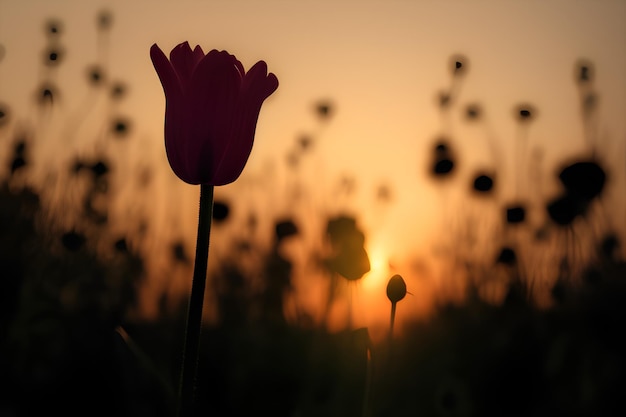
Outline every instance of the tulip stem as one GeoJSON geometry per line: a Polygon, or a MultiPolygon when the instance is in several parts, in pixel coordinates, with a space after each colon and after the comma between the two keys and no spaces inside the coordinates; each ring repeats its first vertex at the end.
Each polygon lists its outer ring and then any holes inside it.
{"type": "Polygon", "coordinates": [[[201,184],[200,197],[198,227],[195,259],[191,291],[186,324],[179,392],[178,417],[191,417],[194,413],[194,402],[199,354],[199,349],[202,319],[202,313],[207,273],[209,244],[213,206],[213,186],[201,184]]]}

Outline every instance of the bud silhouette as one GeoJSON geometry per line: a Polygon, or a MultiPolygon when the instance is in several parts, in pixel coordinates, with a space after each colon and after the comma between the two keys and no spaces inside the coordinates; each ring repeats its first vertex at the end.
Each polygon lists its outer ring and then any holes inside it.
{"type": "Polygon", "coordinates": [[[523,104],[518,106],[515,110],[515,116],[519,122],[524,122],[524,123],[532,121],[536,116],[537,112],[535,108],[531,105],[527,104],[523,104]]]}
{"type": "Polygon", "coordinates": [[[230,212],[230,207],[227,202],[219,200],[215,200],[213,206],[213,211],[212,216],[213,220],[217,223],[221,223],[227,220],[229,216],[230,212]]]}
{"type": "Polygon", "coordinates": [[[391,277],[388,282],[386,291],[388,299],[391,301],[391,307],[390,330],[390,338],[392,337],[395,319],[396,309],[396,304],[405,297],[407,293],[406,284],[404,280],[401,275],[397,274],[391,277]]]}
{"type": "Polygon", "coordinates": [[[396,274],[389,279],[386,291],[388,299],[393,303],[396,303],[401,300],[406,296],[407,292],[406,284],[403,279],[400,275],[396,274]]]}
{"type": "Polygon", "coordinates": [[[452,173],[455,167],[454,158],[453,154],[445,140],[441,140],[435,144],[434,151],[434,155],[431,174],[437,177],[444,177],[452,173]]]}
{"type": "Polygon", "coordinates": [[[286,238],[292,236],[299,234],[298,228],[294,222],[290,219],[286,219],[280,221],[275,224],[275,236],[277,241],[281,241],[286,238]]]}
{"type": "Polygon", "coordinates": [[[502,247],[496,259],[496,263],[510,266],[514,266],[517,262],[517,258],[515,250],[513,248],[505,246],[506,247],[502,247]]]}
{"type": "Polygon", "coordinates": [[[575,66],[575,81],[580,84],[584,84],[592,82],[594,78],[594,68],[593,63],[585,59],[581,59],[575,66]]]}
{"type": "Polygon", "coordinates": [[[551,219],[556,223],[560,225],[568,225],[572,223],[574,219],[585,215],[592,201],[600,196],[604,188],[607,178],[605,172],[599,164],[593,161],[578,161],[567,166],[561,170],[558,176],[565,190],[560,196],[554,199],[547,204],[546,208],[551,219]]]}
{"type": "Polygon", "coordinates": [[[606,180],[606,173],[595,161],[579,161],[564,168],[559,174],[559,178],[567,192],[570,196],[583,202],[589,202],[600,195],[604,187],[606,180]]]}
{"type": "Polygon", "coordinates": [[[506,209],[506,220],[507,224],[513,224],[524,223],[526,216],[526,211],[524,206],[520,204],[509,206],[506,209]]]}
{"type": "Polygon", "coordinates": [[[476,176],[473,183],[473,190],[479,193],[490,193],[493,189],[494,183],[493,178],[489,175],[485,174],[481,174],[476,176]]]}

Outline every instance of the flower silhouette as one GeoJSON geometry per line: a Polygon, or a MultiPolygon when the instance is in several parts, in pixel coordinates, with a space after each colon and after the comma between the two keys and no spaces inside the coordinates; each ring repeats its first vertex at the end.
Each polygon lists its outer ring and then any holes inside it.
{"type": "Polygon", "coordinates": [[[249,157],[253,144],[256,126],[262,103],[278,88],[278,81],[275,75],[267,72],[267,64],[260,60],[246,73],[239,59],[225,51],[212,50],[206,54],[199,45],[192,50],[187,42],[182,42],[171,51],[169,60],[156,44],[151,47],[150,56],[163,86],[166,98],[165,125],[165,143],[168,160],[175,174],[184,181],[190,184],[224,185],[235,181],[241,173],[249,157]]]}
{"type": "Polygon", "coordinates": [[[327,233],[334,251],[333,256],[327,260],[327,265],[330,270],[338,273],[349,280],[358,280],[366,273],[370,271],[370,264],[369,257],[364,246],[365,237],[362,231],[357,227],[355,219],[351,217],[342,215],[329,220],[327,224],[327,233]]]}
{"type": "Polygon", "coordinates": [[[180,381],[178,417],[194,416],[194,397],[202,319],[202,307],[206,283],[209,245],[214,199],[214,187],[234,182],[240,175],[249,157],[253,145],[256,126],[262,103],[278,88],[278,81],[275,75],[267,72],[267,64],[260,60],[246,73],[240,61],[225,51],[212,50],[206,55],[200,46],[191,49],[187,41],[172,49],[169,60],[157,45],[153,44],[150,50],[151,59],[163,86],[166,102],[164,133],[166,152],[171,168],[180,179],[190,184],[200,184],[200,196],[198,230],[190,298],[185,329],[185,339],[180,381]]]}

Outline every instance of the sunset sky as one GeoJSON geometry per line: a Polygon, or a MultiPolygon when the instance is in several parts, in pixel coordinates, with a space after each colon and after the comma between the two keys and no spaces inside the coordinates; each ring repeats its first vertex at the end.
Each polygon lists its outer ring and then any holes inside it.
{"type": "MultiPolygon", "coordinates": [[[[275,210],[274,216],[289,212],[288,186],[295,181],[284,161],[300,136],[309,134],[316,142],[298,170],[306,187],[308,204],[321,212],[333,212],[344,206],[358,211],[367,236],[372,261],[380,271],[363,280],[365,295],[359,311],[364,325],[382,316],[386,324],[389,305],[384,295],[388,260],[399,268],[412,257],[427,258],[444,223],[440,189],[427,177],[429,153],[437,136],[447,130],[459,156],[461,185],[478,166],[494,166],[487,137],[492,137],[502,154],[497,166],[514,167],[514,143],[520,132],[513,113],[517,105],[530,103],[538,115],[528,130],[527,147],[543,150],[545,169],[549,176],[554,163],[582,151],[585,145],[573,68],[580,58],[592,62],[596,73],[595,88],[600,97],[597,145],[620,175],[626,153],[626,2],[619,0],[553,0],[547,1],[305,0],[181,0],[87,1],[73,0],[0,0],[0,42],[5,53],[0,65],[0,102],[7,103],[15,114],[26,116],[32,108],[32,94],[41,73],[41,54],[45,44],[42,24],[53,16],[64,23],[61,41],[67,55],[57,79],[63,90],[66,109],[76,107],[87,88],[81,79],[85,66],[97,59],[96,13],[105,7],[113,13],[108,62],[111,76],[126,81],[132,88],[123,109],[133,117],[133,133],[142,139],[141,156],[150,155],[159,163],[163,185],[177,182],[166,163],[162,144],[164,95],[149,58],[149,47],[156,42],[165,52],[184,40],[209,49],[225,49],[237,56],[246,68],[263,59],[279,79],[280,87],[263,105],[251,158],[239,182],[217,191],[226,195],[236,193],[245,204],[275,210]],[[456,108],[445,126],[437,105],[437,95],[451,85],[451,57],[460,54],[467,59],[456,108]],[[470,103],[479,103],[487,121],[481,128],[466,125],[462,110],[470,103]],[[342,178],[355,178],[356,189],[350,200],[336,193],[342,178]],[[314,105],[322,99],[333,103],[331,118],[319,120],[314,105]],[[383,204],[376,199],[377,188],[384,184],[391,190],[389,203],[383,204]],[[249,191],[261,183],[264,191],[249,191]]],[[[181,212],[189,219],[182,222],[194,234],[197,188],[184,185],[178,188],[192,196],[181,212]]],[[[417,295],[407,310],[422,311],[426,302],[417,295]]],[[[406,278],[410,289],[419,286],[419,278],[406,278]]],[[[501,175],[511,180],[511,171],[501,175]]]]}

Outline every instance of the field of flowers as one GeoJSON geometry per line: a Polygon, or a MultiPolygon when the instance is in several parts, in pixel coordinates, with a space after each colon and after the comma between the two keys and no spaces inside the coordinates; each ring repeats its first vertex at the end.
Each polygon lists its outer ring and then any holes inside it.
{"type": "MultiPolygon", "coordinates": [[[[540,110],[524,102],[513,113],[520,132],[513,201],[503,197],[496,143],[492,143],[494,165],[460,178],[457,167],[462,158],[454,138],[442,133],[427,151],[431,157],[428,178],[443,190],[461,184],[462,198],[445,200],[454,216],[441,242],[451,280],[462,280],[463,298],[441,299],[432,313],[375,342],[366,327],[332,331],[327,326],[330,307],[342,294],[335,290],[339,282],[358,282],[371,268],[358,213],[321,214],[313,221],[298,214],[262,220],[263,212],[242,221],[231,216],[239,201],[216,196],[212,208],[213,237],[225,225],[241,232],[228,237],[208,274],[206,306],[215,316],[201,327],[194,415],[243,416],[485,416],[612,415],[621,408],[626,381],[626,341],[621,326],[626,319],[626,274],[619,221],[622,193],[595,130],[598,119],[594,63],[583,60],[573,63],[588,153],[566,158],[554,171],[559,190],[548,197],[536,192],[544,181],[538,155],[525,147],[529,127],[540,110]],[[294,316],[285,314],[297,264],[282,249],[309,222],[319,226],[320,242],[311,243],[305,269],[329,282],[321,319],[303,310],[294,316]],[[488,211],[502,220],[484,229],[480,220],[488,211]],[[269,222],[270,239],[255,238],[261,221],[269,222]]],[[[42,54],[42,81],[34,85],[32,115],[13,114],[10,102],[0,101],[0,415],[175,416],[189,300],[156,293],[158,312],[148,320],[137,313],[143,290],[155,274],[189,275],[195,257],[189,243],[171,234],[154,244],[160,225],[151,224],[149,196],[155,187],[150,162],[126,159],[135,140],[132,115],[122,111],[129,85],[108,77],[106,59],[85,68],[84,82],[89,86],[88,105],[69,115],[58,105],[64,89],[55,80],[64,62],[62,21],[45,21],[46,48],[42,54]],[[94,147],[80,148],[80,134],[96,136],[94,147]],[[93,132],[79,127],[90,116],[98,122],[93,132]],[[40,149],[59,154],[57,159],[36,158],[40,149]],[[156,270],[151,258],[158,248],[161,259],[156,270]]],[[[468,68],[466,57],[454,55],[449,64],[451,87],[440,94],[438,103],[442,116],[461,111],[467,123],[480,124],[485,116],[479,103],[462,109],[457,94],[468,68]]],[[[408,290],[401,276],[391,277],[386,291],[394,317],[396,304],[402,305],[408,290]]],[[[296,173],[299,161],[305,158],[316,137],[300,137],[295,151],[284,158],[296,173]]],[[[105,11],[96,18],[96,30],[104,38],[111,29],[113,16],[105,11]]],[[[316,116],[325,121],[333,115],[333,102],[320,101],[315,107],[316,116]]],[[[380,199],[390,198],[388,189],[380,189],[380,199]]]]}

